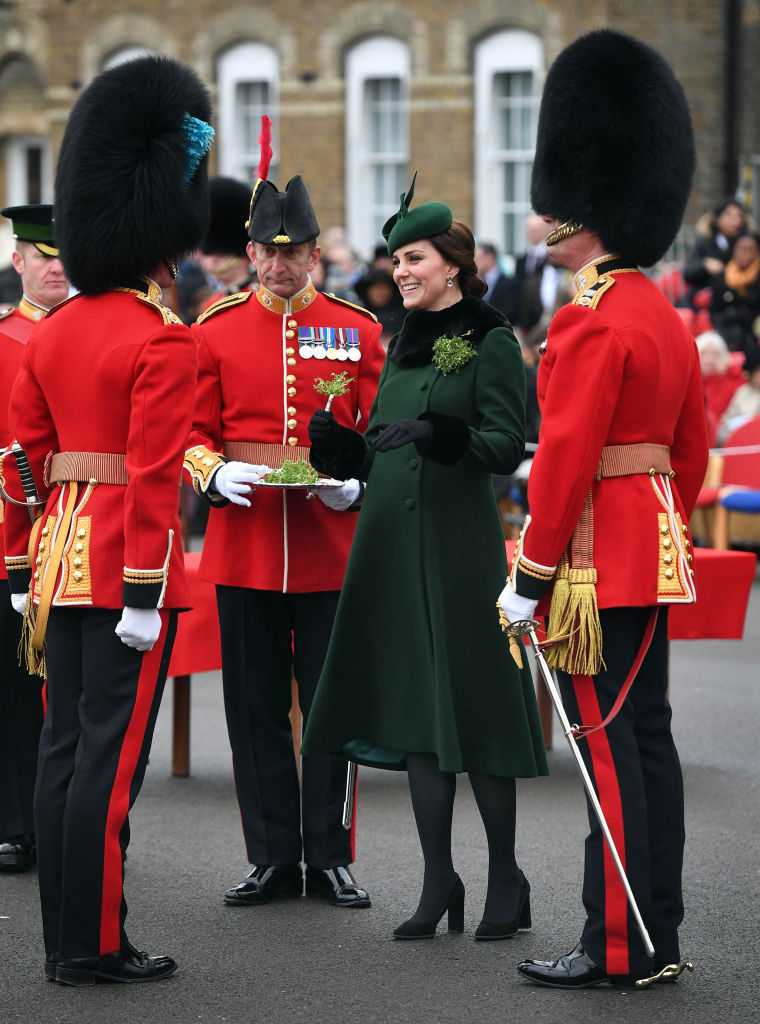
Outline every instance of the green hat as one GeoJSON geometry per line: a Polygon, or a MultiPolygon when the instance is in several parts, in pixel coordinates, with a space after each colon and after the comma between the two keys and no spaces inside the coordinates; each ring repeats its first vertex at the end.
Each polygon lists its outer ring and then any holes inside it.
{"type": "Polygon", "coordinates": [[[23,206],[7,207],[0,211],[0,215],[6,217],[12,221],[13,236],[19,241],[30,242],[42,253],[47,256],[56,257],[60,254],[54,242],[52,222],[53,205],[45,204],[36,204],[23,206]]]}
{"type": "Polygon", "coordinates": [[[435,201],[422,204],[410,212],[409,208],[413,196],[417,173],[415,172],[411,185],[407,193],[401,195],[399,212],[390,218],[383,226],[382,233],[387,243],[388,251],[391,255],[398,247],[413,241],[434,236],[447,230],[452,225],[453,215],[449,206],[444,203],[435,201]]]}

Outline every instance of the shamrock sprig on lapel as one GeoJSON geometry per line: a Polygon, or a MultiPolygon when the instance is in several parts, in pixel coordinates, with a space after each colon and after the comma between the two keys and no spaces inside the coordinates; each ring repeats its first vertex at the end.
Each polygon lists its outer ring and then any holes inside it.
{"type": "Polygon", "coordinates": [[[461,367],[478,354],[466,337],[456,335],[451,337],[441,336],[434,342],[432,361],[442,374],[446,375],[452,372],[458,373],[461,367]]]}

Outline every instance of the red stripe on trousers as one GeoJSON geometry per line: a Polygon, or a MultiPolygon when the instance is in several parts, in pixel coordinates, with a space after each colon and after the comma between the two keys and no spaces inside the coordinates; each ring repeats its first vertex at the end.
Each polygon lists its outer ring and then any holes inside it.
{"type": "MultiPolygon", "coordinates": [[[[629,974],[627,899],[623,885],[605,839],[602,839],[605,895],[606,971],[610,974],[629,974]]],[[[621,861],[625,869],[625,835],[621,796],[617,775],[606,730],[599,730],[585,738],[588,744],[599,801],[621,861]]],[[[572,676],[574,689],[582,722],[602,721],[602,716],[592,676],[572,676]]]]}
{"type": "Polygon", "coordinates": [[[167,616],[161,612],[162,626],[159,638],[151,651],[143,653],[133,710],[120,753],[107,813],[104,843],[104,864],[101,908],[100,951],[101,955],[119,950],[121,945],[120,914],[123,891],[123,864],[119,837],[129,810],[130,789],[143,743],[158,679],[160,664],[166,639],[167,616]]]}

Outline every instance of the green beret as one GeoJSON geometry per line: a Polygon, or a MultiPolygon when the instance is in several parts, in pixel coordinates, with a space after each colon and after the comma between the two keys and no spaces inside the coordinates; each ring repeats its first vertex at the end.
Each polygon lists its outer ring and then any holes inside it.
{"type": "Polygon", "coordinates": [[[453,219],[452,211],[447,204],[435,201],[422,204],[410,212],[409,208],[413,196],[417,173],[416,171],[413,180],[407,193],[401,195],[399,211],[386,222],[382,229],[382,233],[387,243],[389,255],[401,246],[420,239],[429,238],[445,231],[451,226],[453,219]]]}

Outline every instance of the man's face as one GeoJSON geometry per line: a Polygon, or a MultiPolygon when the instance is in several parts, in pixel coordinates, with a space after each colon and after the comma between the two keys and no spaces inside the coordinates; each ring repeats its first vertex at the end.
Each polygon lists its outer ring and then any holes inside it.
{"type": "Polygon", "coordinates": [[[31,242],[20,242],[12,255],[12,264],[21,277],[24,295],[32,302],[47,309],[65,300],[69,293],[69,283],[59,258],[44,255],[31,242]]]}
{"type": "Polygon", "coordinates": [[[269,245],[250,241],[247,247],[248,255],[256,269],[259,280],[266,289],[282,298],[289,298],[305,287],[310,273],[318,261],[321,251],[319,246],[312,246],[309,242],[296,245],[269,245]]]}

